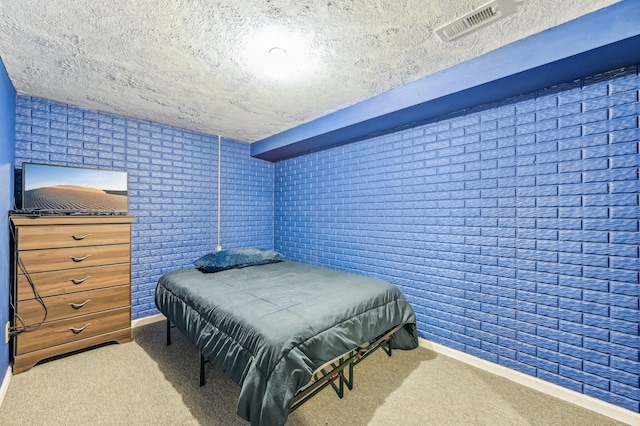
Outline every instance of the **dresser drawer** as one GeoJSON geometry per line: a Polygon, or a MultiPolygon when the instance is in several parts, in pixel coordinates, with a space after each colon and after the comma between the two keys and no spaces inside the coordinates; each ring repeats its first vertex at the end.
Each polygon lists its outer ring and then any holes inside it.
{"type": "MultiPolygon", "coordinates": [[[[120,286],[109,288],[61,295],[42,298],[47,310],[47,322],[78,316],[121,307],[125,307],[130,305],[130,286],[120,286]]],[[[41,303],[37,299],[32,299],[18,304],[17,313],[22,319],[23,323],[27,325],[35,324],[41,321],[44,317],[44,309],[41,303]]]]}
{"type": "MultiPolygon", "coordinates": [[[[65,293],[96,289],[126,284],[130,284],[130,263],[124,263],[122,264],[92,267],[34,273],[30,273],[29,276],[41,298],[65,293]]],[[[35,298],[34,292],[25,275],[19,274],[17,277],[17,285],[18,301],[35,298]]]]}
{"type": "Polygon", "coordinates": [[[130,263],[131,250],[129,244],[122,244],[118,245],[113,245],[81,247],[19,251],[19,255],[28,273],[50,271],[95,266],[125,263],[130,263]]]}
{"type": "Polygon", "coordinates": [[[121,329],[129,328],[131,319],[130,307],[126,307],[113,310],[105,311],[62,320],[44,323],[36,330],[20,333],[16,342],[16,355],[18,355],[75,341],[121,329]]]}
{"type": "Polygon", "coordinates": [[[26,226],[20,228],[17,236],[18,244],[21,250],[54,248],[103,245],[123,244],[130,242],[130,226],[126,224],[106,224],[102,225],[68,225],[46,226],[26,226]]]}

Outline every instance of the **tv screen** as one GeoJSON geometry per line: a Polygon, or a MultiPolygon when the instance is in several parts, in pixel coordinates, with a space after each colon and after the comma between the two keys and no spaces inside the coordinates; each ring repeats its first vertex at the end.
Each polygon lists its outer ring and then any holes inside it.
{"type": "Polygon", "coordinates": [[[22,210],[58,213],[115,214],[128,214],[128,176],[126,171],[121,171],[31,163],[23,163],[22,176],[22,210]]]}

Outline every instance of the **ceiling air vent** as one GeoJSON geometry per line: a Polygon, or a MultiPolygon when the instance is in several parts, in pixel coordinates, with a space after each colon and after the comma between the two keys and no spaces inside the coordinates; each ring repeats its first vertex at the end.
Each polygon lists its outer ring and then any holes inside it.
{"type": "Polygon", "coordinates": [[[435,31],[442,41],[450,41],[458,38],[494,21],[500,19],[503,15],[497,0],[493,1],[470,13],[440,28],[435,31]]]}

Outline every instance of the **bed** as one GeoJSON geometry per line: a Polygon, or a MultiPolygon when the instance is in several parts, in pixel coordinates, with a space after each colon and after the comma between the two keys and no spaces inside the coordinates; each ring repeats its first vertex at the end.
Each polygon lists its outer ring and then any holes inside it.
{"type": "Polygon", "coordinates": [[[353,366],[374,349],[384,346],[390,355],[391,349],[412,349],[418,346],[415,312],[397,287],[379,279],[278,259],[272,262],[264,262],[205,272],[196,268],[181,269],[164,274],[159,280],[155,293],[155,305],[166,317],[201,353],[201,379],[204,360],[213,364],[241,387],[237,408],[238,415],[256,425],[283,425],[286,421],[290,410],[312,394],[310,385],[317,381],[319,370],[325,378],[324,386],[330,385],[341,392],[344,384],[352,388],[353,366]]]}

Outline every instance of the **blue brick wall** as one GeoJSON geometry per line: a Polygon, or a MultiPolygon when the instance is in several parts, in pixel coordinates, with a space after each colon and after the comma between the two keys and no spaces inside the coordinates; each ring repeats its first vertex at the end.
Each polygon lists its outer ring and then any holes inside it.
{"type": "Polygon", "coordinates": [[[275,248],[290,259],[379,277],[400,286],[415,307],[421,337],[638,412],[640,400],[639,261],[639,88],[638,68],[634,66],[509,100],[444,117],[423,126],[279,162],[275,174],[275,248]]]}
{"type": "MultiPolygon", "coordinates": [[[[15,153],[15,145],[14,141],[15,131],[15,125],[16,93],[1,59],[0,60],[0,179],[2,183],[0,189],[0,213],[5,219],[8,213],[13,207],[13,187],[14,179],[13,168],[15,153]]],[[[2,274],[0,278],[0,324],[5,324],[10,318],[10,300],[9,296],[10,290],[10,243],[10,234],[8,224],[5,220],[4,226],[0,227],[0,270],[2,274]]],[[[4,377],[4,373],[9,365],[10,359],[9,345],[2,340],[0,344],[0,376],[4,377]]]]}
{"type": "MultiPolygon", "coordinates": [[[[189,267],[196,258],[216,248],[217,240],[217,193],[218,141],[216,137],[152,123],[87,110],[41,99],[18,96],[16,108],[16,168],[20,168],[23,161],[123,170],[129,173],[129,212],[135,216],[132,239],[132,318],[139,318],[158,313],[152,299],[159,275],[177,268],[189,267]]],[[[223,139],[221,161],[221,242],[224,248],[251,246],[273,248],[273,164],[250,157],[249,144],[223,139]]]]}
{"type": "Polygon", "coordinates": [[[233,247],[245,247],[249,246],[272,249],[274,230],[273,226],[274,214],[273,210],[274,164],[250,157],[249,144],[235,143],[224,147],[221,156],[222,161],[221,174],[222,189],[221,194],[222,199],[221,216],[222,242],[225,247],[230,248],[229,242],[233,242],[233,247]]]}

